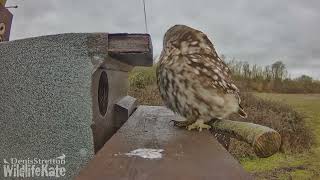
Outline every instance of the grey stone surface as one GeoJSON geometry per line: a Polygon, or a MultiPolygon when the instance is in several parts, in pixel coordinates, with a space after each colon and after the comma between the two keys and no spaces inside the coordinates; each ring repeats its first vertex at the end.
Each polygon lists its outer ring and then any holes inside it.
{"type": "MultiPolygon", "coordinates": [[[[2,166],[3,158],[10,162],[10,158],[27,159],[39,158],[40,159],[51,159],[65,154],[66,165],[64,166],[67,170],[65,179],[69,179],[75,175],[92,157],[94,153],[94,148],[92,132],[90,128],[93,118],[93,96],[91,92],[93,71],[97,68],[88,52],[87,42],[90,34],[71,34],[54,35],[32,38],[8,42],[0,43],[0,155],[0,161],[2,166]]],[[[1,180],[3,176],[3,170],[1,165],[0,176],[1,180]]]]}

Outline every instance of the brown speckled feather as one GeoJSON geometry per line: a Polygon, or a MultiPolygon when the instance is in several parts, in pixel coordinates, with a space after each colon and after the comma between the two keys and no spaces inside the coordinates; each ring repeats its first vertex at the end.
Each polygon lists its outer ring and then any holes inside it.
{"type": "Polygon", "coordinates": [[[230,70],[224,62],[220,59],[215,50],[213,45],[205,34],[199,31],[189,27],[181,25],[176,25],[168,30],[164,38],[164,48],[160,57],[159,65],[157,69],[157,77],[160,93],[166,105],[172,110],[189,119],[195,120],[201,118],[207,121],[213,118],[224,118],[233,112],[242,111],[241,115],[246,115],[240,105],[239,90],[232,82],[230,70]]]}

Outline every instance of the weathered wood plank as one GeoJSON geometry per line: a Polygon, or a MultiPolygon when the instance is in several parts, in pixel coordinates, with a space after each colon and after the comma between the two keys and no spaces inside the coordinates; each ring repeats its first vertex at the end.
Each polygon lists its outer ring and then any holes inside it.
{"type": "Polygon", "coordinates": [[[279,149],[281,145],[281,137],[279,133],[273,129],[268,127],[252,123],[236,121],[226,120],[217,120],[211,124],[211,125],[215,131],[220,133],[228,135],[239,140],[247,143],[253,147],[254,151],[258,157],[268,157],[276,153],[279,149]]]}
{"type": "Polygon", "coordinates": [[[76,179],[80,180],[85,179],[130,179],[147,180],[151,179],[155,180],[159,179],[184,179],[253,179],[242,168],[238,162],[218,143],[208,131],[201,132],[184,130],[174,127],[169,121],[174,118],[174,114],[169,110],[163,107],[139,106],[138,108],[129,119],[121,128],[104,146],[97,154],[95,158],[82,170],[76,179]],[[124,154],[140,148],[144,148],[163,149],[162,158],[158,159],[147,159],[134,156],[130,157],[124,154]]]}
{"type": "Polygon", "coordinates": [[[119,33],[115,34],[109,34],[108,37],[108,54],[112,57],[120,61],[133,66],[152,66],[153,62],[153,49],[150,35],[148,34],[132,34],[122,33],[119,33]]]}
{"type": "MultiPolygon", "coordinates": [[[[110,57],[114,60],[132,66],[153,66],[153,51],[152,42],[151,38],[149,34],[139,34],[117,33],[113,34],[105,33],[93,33],[89,36],[87,44],[89,48],[89,55],[93,57],[94,61],[99,63],[99,59],[105,59],[109,62],[111,61],[110,57]]],[[[122,64],[120,68],[125,71],[130,71],[122,64]]],[[[109,63],[108,68],[112,68],[109,63]]]]}

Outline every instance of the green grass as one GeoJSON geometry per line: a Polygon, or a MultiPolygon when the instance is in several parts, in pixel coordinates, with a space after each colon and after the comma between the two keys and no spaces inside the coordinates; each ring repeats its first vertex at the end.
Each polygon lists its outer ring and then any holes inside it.
{"type": "Polygon", "coordinates": [[[156,81],[156,76],[155,69],[156,71],[156,66],[152,66],[154,67],[137,67],[132,70],[129,74],[129,77],[130,87],[140,88],[141,89],[145,88],[149,85],[154,84],[156,81]]]}
{"type": "Polygon", "coordinates": [[[281,154],[279,153],[271,157],[262,159],[252,159],[244,158],[240,160],[241,163],[246,170],[250,172],[263,175],[261,176],[256,176],[259,178],[264,179],[264,177],[270,177],[270,174],[278,179],[320,179],[320,111],[320,94],[279,94],[259,93],[255,94],[262,98],[281,102],[286,103],[294,107],[298,111],[306,115],[306,125],[312,132],[315,140],[314,144],[309,152],[298,154],[281,154]]]}
{"type": "MultiPolygon", "coordinates": [[[[298,154],[289,154],[279,153],[267,158],[240,158],[240,162],[247,171],[254,173],[257,179],[320,179],[320,95],[302,94],[278,94],[258,93],[257,96],[263,98],[283,102],[281,103],[286,103],[294,107],[294,109],[308,116],[305,120],[307,128],[311,130],[315,138],[315,142],[310,151],[298,154]]],[[[156,80],[155,71],[155,66],[153,67],[144,68],[142,67],[136,68],[129,74],[130,86],[130,95],[137,98],[141,104],[156,105],[161,105],[162,101],[159,95],[155,84],[156,80]]]]}

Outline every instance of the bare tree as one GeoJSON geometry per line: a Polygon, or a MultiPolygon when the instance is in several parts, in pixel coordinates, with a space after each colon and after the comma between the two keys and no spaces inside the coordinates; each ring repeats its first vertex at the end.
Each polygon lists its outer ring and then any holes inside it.
{"type": "Polygon", "coordinates": [[[271,69],[273,77],[274,80],[279,81],[280,81],[284,79],[287,72],[286,69],[285,64],[281,61],[277,61],[271,65],[271,69]]]}

